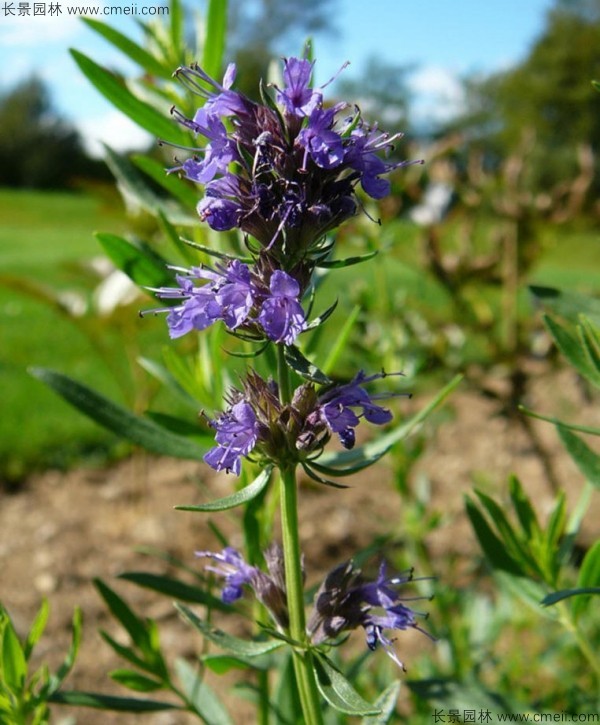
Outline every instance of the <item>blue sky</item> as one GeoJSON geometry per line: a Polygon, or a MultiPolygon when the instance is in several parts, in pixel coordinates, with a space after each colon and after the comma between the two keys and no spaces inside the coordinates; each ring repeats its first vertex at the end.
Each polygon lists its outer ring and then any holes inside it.
{"type": "MultiPolygon", "coordinates": [[[[531,44],[544,27],[545,12],[553,5],[551,0],[421,0],[337,0],[339,37],[316,38],[317,82],[322,83],[329,79],[346,59],[352,62],[345,74],[357,74],[369,56],[377,55],[391,64],[416,66],[411,81],[420,118],[448,116],[461,104],[459,77],[472,73],[485,73],[510,66],[523,58],[531,44]]],[[[113,48],[66,11],[67,6],[81,4],[82,0],[59,0],[61,15],[30,17],[7,17],[0,2],[0,85],[5,88],[35,71],[50,85],[56,107],[79,127],[96,149],[100,138],[120,149],[145,139],[96,92],[79,73],[68,53],[68,47],[78,48],[99,62],[126,70],[131,68],[113,48]]],[[[105,20],[124,32],[137,30],[131,18],[116,17],[105,20]]],[[[133,0],[138,7],[150,5],[149,0],[133,0]]],[[[284,48],[286,54],[295,54],[298,48],[284,48]]],[[[14,7],[18,13],[19,1],[15,0],[14,7]]]]}

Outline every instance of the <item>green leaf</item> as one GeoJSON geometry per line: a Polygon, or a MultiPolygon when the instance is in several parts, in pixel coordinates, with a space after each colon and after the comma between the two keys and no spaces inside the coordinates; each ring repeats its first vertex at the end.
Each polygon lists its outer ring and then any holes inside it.
{"type": "Polygon", "coordinates": [[[6,616],[2,631],[1,662],[0,673],[9,690],[16,695],[24,691],[27,674],[27,663],[23,648],[16,634],[11,620],[6,616]]]}
{"type": "Polygon", "coordinates": [[[182,659],[176,659],[175,668],[187,700],[191,703],[195,710],[207,725],[233,725],[233,722],[227,710],[214,691],[201,678],[201,674],[182,659]]]}
{"type": "Polygon", "coordinates": [[[260,641],[255,641],[245,640],[228,634],[201,619],[185,605],[175,603],[175,607],[190,624],[205,637],[219,647],[240,657],[245,658],[253,658],[270,652],[283,646],[284,642],[275,640],[260,641]]]}
{"type": "Polygon", "coordinates": [[[362,725],[386,725],[394,713],[400,690],[401,682],[397,680],[391,682],[376,700],[374,706],[381,710],[381,715],[369,716],[362,720],[362,725]]]}
{"type": "Polygon", "coordinates": [[[575,596],[590,595],[600,595],[600,587],[589,587],[587,588],[576,588],[558,591],[547,595],[541,600],[541,604],[545,606],[549,606],[567,598],[575,596]]]}
{"type": "Polygon", "coordinates": [[[314,329],[318,327],[324,323],[331,315],[336,308],[338,303],[337,298],[334,303],[322,313],[310,322],[305,329],[305,331],[314,329]]]}
{"type": "Polygon", "coordinates": [[[103,630],[99,630],[100,635],[104,640],[121,658],[142,669],[154,674],[156,670],[154,663],[147,662],[143,659],[130,647],[122,645],[112,638],[108,633],[103,630]]]}
{"type": "Polygon", "coordinates": [[[519,406],[519,410],[529,416],[541,420],[552,423],[557,426],[561,426],[569,430],[573,430],[593,435],[600,436],[600,428],[567,423],[556,418],[542,415],[528,409],[523,406],[519,406]]]}
{"type": "Polygon", "coordinates": [[[62,374],[43,368],[32,368],[30,371],[33,376],[45,383],[72,405],[101,425],[120,436],[135,443],[152,452],[162,455],[201,461],[207,449],[196,444],[188,439],[170,432],[152,422],[134,414],[80,383],[62,374]]]}
{"type": "Polygon", "coordinates": [[[466,682],[459,682],[442,678],[407,682],[407,687],[421,699],[435,702],[447,709],[470,710],[476,710],[484,712],[499,713],[528,712],[529,708],[519,703],[512,705],[506,702],[504,698],[497,694],[485,689],[474,679],[466,682]]]}
{"type": "Polygon", "coordinates": [[[379,715],[381,710],[363,699],[350,683],[333,665],[325,656],[319,653],[315,653],[314,661],[318,689],[330,705],[337,710],[344,713],[357,716],[374,715],[379,715]]]}
{"type": "Polygon", "coordinates": [[[133,282],[142,287],[151,287],[172,286],[174,282],[174,276],[167,266],[168,262],[150,249],[136,246],[118,235],[106,233],[96,233],[95,235],[105,252],[118,269],[124,272],[133,282]]]}
{"type": "Polygon", "coordinates": [[[450,394],[462,380],[462,375],[456,375],[431,402],[409,420],[394,428],[384,435],[360,447],[347,451],[323,454],[319,460],[319,464],[323,466],[344,467],[358,464],[380,458],[388,452],[394,444],[405,438],[433,412],[450,394]]]}
{"type": "Polygon", "coordinates": [[[294,667],[294,655],[289,648],[281,657],[280,664],[277,669],[278,677],[275,687],[272,700],[272,705],[276,721],[282,725],[297,725],[297,716],[301,709],[294,667]]]}
{"type": "Polygon", "coordinates": [[[206,512],[219,511],[230,509],[252,500],[258,496],[268,484],[270,478],[272,467],[268,467],[249,485],[243,488],[230,496],[200,505],[186,505],[174,506],[177,510],[206,512]]]}
{"type": "Polygon", "coordinates": [[[375,250],[362,255],[350,257],[342,259],[328,260],[319,261],[316,266],[320,268],[331,269],[337,269],[346,267],[361,263],[373,258],[378,254],[378,250],[375,250]]]}
{"type": "Polygon", "coordinates": [[[224,604],[221,600],[198,588],[176,579],[162,575],[158,575],[147,572],[126,572],[119,575],[119,578],[178,600],[204,605],[210,608],[225,612],[231,612],[231,607],[224,604]]]}
{"type": "Polygon", "coordinates": [[[100,579],[94,579],[94,583],[98,591],[108,607],[111,613],[122,625],[129,635],[133,643],[139,647],[143,652],[147,652],[149,648],[149,641],[147,628],[144,622],[137,616],[120,596],[100,579]]]}
{"type": "Polygon", "coordinates": [[[171,50],[176,57],[180,57],[183,53],[184,29],[184,17],[183,6],[181,0],[170,0],[170,17],[171,21],[170,26],[171,50]]]}
{"type": "Polygon", "coordinates": [[[170,703],[151,700],[117,697],[96,693],[80,691],[61,691],[55,693],[49,698],[49,702],[82,707],[89,707],[98,709],[125,712],[155,712],[167,710],[181,710],[181,707],[170,703]]]}
{"type": "Polygon", "coordinates": [[[231,655],[216,655],[210,654],[201,657],[204,665],[217,675],[222,675],[232,670],[238,670],[259,669],[268,670],[267,666],[259,667],[251,660],[246,658],[238,657],[231,655]]]}
{"type": "Polygon", "coordinates": [[[569,330],[550,317],[544,315],[544,321],[554,340],[558,348],[574,368],[582,375],[596,385],[600,386],[600,374],[593,366],[580,339],[572,334],[569,330]]]}
{"type": "Polygon", "coordinates": [[[294,345],[284,347],[284,355],[286,363],[297,373],[302,377],[311,381],[324,385],[331,384],[333,381],[329,378],[302,354],[300,350],[294,345]]]}
{"type": "Polygon", "coordinates": [[[227,0],[210,0],[208,7],[206,21],[206,28],[203,47],[202,67],[208,75],[214,78],[218,78],[222,67],[226,40],[228,4],[227,0]]]}
{"type": "Polygon", "coordinates": [[[356,305],[349,314],[329,350],[327,357],[322,367],[325,374],[328,375],[334,370],[341,355],[345,348],[353,328],[357,320],[361,310],[360,306],[356,305]]]}
{"type": "Polygon", "coordinates": [[[597,488],[600,488],[600,456],[593,451],[581,438],[570,431],[566,426],[560,424],[556,426],[559,436],[565,447],[581,472],[589,482],[597,488]]]}
{"type": "Polygon", "coordinates": [[[315,461],[309,461],[310,467],[321,473],[335,477],[343,477],[351,475],[372,465],[380,460],[381,456],[375,456],[368,459],[364,459],[352,466],[344,468],[337,468],[323,465],[315,461]]]}
{"type": "Polygon", "coordinates": [[[118,669],[109,673],[111,679],[129,689],[140,692],[152,692],[162,688],[163,683],[131,670],[125,669],[118,669]]]}
{"type": "Polygon", "coordinates": [[[143,48],[122,33],[100,21],[87,17],[82,17],[81,20],[94,31],[98,33],[146,71],[150,74],[169,80],[173,71],[165,69],[161,62],[143,48]]]}
{"type": "Polygon", "coordinates": [[[509,486],[511,501],[520,523],[529,540],[535,535],[539,535],[541,531],[536,514],[519,480],[516,476],[512,475],[509,479],[509,486]]]}
{"type": "Polygon", "coordinates": [[[83,621],[81,610],[77,606],[73,612],[72,626],[72,633],[71,644],[68,652],[56,673],[51,676],[50,681],[49,692],[54,692],[59,688],[73,668],[78,654],[81,642],[83,621]]]}
{"type": "Polygon", "coordinates": [[[106,153],[106,162],[117,181],[120,190],[128,201],[132,201],[153,216],[158,216],[161,212],[171,223],[192,226],[198,223],[197,216],[191,214],[180,204],[172,199],[165,199],[159,196],[151,189],[146,180],[129,160],[113,151],[109,146],[104,145],[106,153]]]}
{"type": "Polygon", "coordinates": [[[484,516],[473,501],[467,495],[466,500],[466,510],[481,547],[492,568],[506,571],[517,576],[521,575],[523,571],[520,565],[508,554],[503,543],[496,535],[491,528],[484,516]]]}
{"type": "Polygon", "coordinates": [[[556,614],[551,610],[546,610],[540,607],[541,602],[547,593],[547,588],[545,588],[529,577],[521,576],[515,576],[506,571],[496,570],[494,575],[500,587],[512,596],[518,599],[537,615],[541,615],[556,621],[556,614]]]}
{"type": "Polygon", "coordinates": [[[28,634],[23,648],[23,652],[26,660],[28,660],[35,646],[44,632],[48,620],[49,612],[49,606],[47,600],[44,598],[36,615],[28,634]]]}
{"type": "MultiPolygon", "coordinates": [[[[587,552],[582,562],[577,581],[577,588],[581,590],[597,590],[595,593],[600,593],[600,540],[597,540],[587,552]]],[[[587,598],[580,598],[573,603],[573,612],[577,616],[584,610],[588,601],[587,598]]],[[[594,592],[584,591],[583,594],[589,594],[594,592]]]]}
{"type": "Polygon", "coordinates": [[[581,314],[584,314],[591,319],[598,325],[600,325],[600,300],[583,294],[572,292],[563,291],[551,288],[538,286],[530,286],[530,290],[538,302],[542,304],[548,309],[554,312],[574,324],[578,324],[581,314]]]}
{"type": "Polygon", "coordinates": [[[138,99],[127,89],[122,80],[77,50],[71,49],[70,52],[81,71],[100,93],[113,105],[137,124],[152,134],[166,141],[181,145],[186,145],[189,137],[179,127],[175,121],[146,103],[138,99]]]}
{"type": "Polygon", "coordinates": [[[134,164],[157,183],[180,201],[186,207],[194,209],[199,200],[200,196],[198,191],[175,173],[167,173],[164,163],[145,155],[139,155],[137,154],[130,157],[134,164]]]}

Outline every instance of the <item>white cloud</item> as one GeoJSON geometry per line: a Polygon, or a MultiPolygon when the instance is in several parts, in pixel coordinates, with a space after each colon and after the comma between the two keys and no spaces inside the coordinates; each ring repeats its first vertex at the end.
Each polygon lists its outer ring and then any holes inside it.
{"type": "Polygon", "coordinates": [[[145,148],[152,142],[152,136],[143,130],[118,111],[110,111],[102,115],[80,119],[76,121],[76,126],[81,134],[88,153],[96,157],[104,157],[103,141],[117,151],[124,151],[145,148]]]}
{"type": "Polygon", "coordinates": [[[423,66],[415,71],[410,77],[410,88],[414,95],[413,112],[416,124],[429,124],[449,120],[463,110],[465,102],[464,91],[458,73],[440,66],[423,66]]]}

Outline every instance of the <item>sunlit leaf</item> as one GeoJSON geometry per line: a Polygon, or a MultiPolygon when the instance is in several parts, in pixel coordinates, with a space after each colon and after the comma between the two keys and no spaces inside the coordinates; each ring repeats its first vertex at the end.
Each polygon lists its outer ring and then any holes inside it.
{"type": "Polygon", "coordinates": [[[203,504],[193,505],[183,505],[175,506],[176,510],[191,511],[199,511],[206,512],[227,510],[248,502],[258,496],[268,484],[270,477],[272,468],[268,467],[249,485],[243,488],[230,496],[203,504]]]}

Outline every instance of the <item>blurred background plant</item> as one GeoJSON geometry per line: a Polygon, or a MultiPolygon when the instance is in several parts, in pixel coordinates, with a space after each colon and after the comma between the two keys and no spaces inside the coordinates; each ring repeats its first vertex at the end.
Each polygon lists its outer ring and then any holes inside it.
{"type": "MultiPolygon", "coordinates": [[[[542,466],[541,480],[553,496],[552,509],[537,510],[526,479],[511,478],[507,492],[486,482],[468,500],[467,556],[450,549],[442,559],[428,542],[455,521],[418,465],[436,445],[436,426],[452,427],[452,411],[436,412],[428,427],[395,446],[390,472],[402,513],[395,530],[383,532],[376,542],[398,570],[411,566],[438,578],[430,620],[439,644],[410,660],[411,705],[405,696],[398,707],[416,723],[431,722],[432,709],[595,712],[598,707],[596,595],[600,566],[598,542],[580,531],[597,482],[598,456],[566,425],[555,423],[561,440],[588,482],[577,505],[564,500],[574,485],[555,470],[554,446],[519,408],[539,377],[565,368],[553,341],[577,372],[584,401],[600,375],[596,301],[583,293],[597,293],[600,258],[597,235],[599,95],[592,91],[590,78],[600,78],[596,41],[600,32],[600,2],[557,0],[528,56],[517,66],[489,77],[465,79],[466,111],[429,129],[414,119],[408,82],[412,70],[373,60],[362,78],[333,86],[332,95],[355,98],[386,126],[406,128],[409,142],[397,151],[403,158],[426,157],[427,164],[399,174],[392,196],[378,205],[365,201],[366,212],[381,225],[361,214],[339,233],[344,257],[382,251],[369,265],[344,268],[333,284],[323,275],[323,305],[334,302],[341,287],[337,344],[314,333],[309,346],[324,371],[347,377],[356,367],[403,369],[418,400],[461,371],[470,389],[495,402],[494,414],[523,429],[542,466]],[[535,312],[540,306],[550,312],[544,323],[535,312]],[[522,660],[523,640],[531,655],[522,660]],[[477,540],[486,562],[474,551],[477,540]]],[[[197,424],[197,411],[220,409],[223,391],[243,366],[248,348],[215,328],[193,343],[164,346],[163,326],[137,320],[136,311],[151,304],[125,278],[147,287],[168,284],[165,260],[182,264],[210,259],[180,237],[202,246],[222,244],[194,215],[198,191],[175,175],[163,174],[176,152],[164,145],[125,155],[107,147],[105,158],[124,204],[107,179],[104,167],[88,158],[76,133],[55,113],[39,79],[6,92],[0,100],[0,153],[6,189],[0,190],[2,266],[0,300],[4,313],[2,355],[6,410],[0,429],[0,476],[14,486],[34,469],[90,461],[104,463],[132,452],[122,441],[168,455],[200,458],[209,438],[197,424]],[[109,431],[85,423],[25,375],[30,364],[61,370],[86,384],[76,388],[61,375],[44,371],[37,374],[109,431]],[[33,394],[37,411],[24,436],[14,420],[29,420],[33,394]],[[103,257],[88,235],[95,228],[103,257]],[[45,148],[48,156],[28,154],[30,148],[45,148]],[[65,191],[41,194],[48,187],[65,191]]],[[[123,77],[75,50],[73,56],[83,74],[113,105],[157,138],[188,145],[190,136],[167,117],[170,105],[193,114],[193,99],[170,78],[174,67],[197,59],[210,74],[220,77],[224,56],[243,67],[240,90],[252,94],[261,75],[275,81],[271,64],[284,36],[298,43],[308,34],[336,29],[332,3],[230,3],[227,36],[223,16],[211,2],[206,19],[197,19],[175,0],[168,21],[143,23],[140,44],[93,18],[83,22],[137,65],[135,71],[123,77]]],[[[100,594],[131,640],[128,648],[106,636],[111,647],[143,673],[121,668],[113,679],[136,691],[170,690],[192,714],[202,698],[225,723],[220,696],[198,683],[204,671],[254,670],[257,682],[273,664],[286,674],[276,696],[280,712],[295,712],[286,683],[290,669],[275,653],[257,652],[254,662],[231,640],[229,655],[203,654],[200,674],[182,660],[173,678],[154,634],[160,625],[138,615],[106,584],[98,583],[100,594]]],[[[186,564],[171,561],[158,578],[132,571],[123,578],[186,603],[216,605],[186,564]]],[[[357,689],[370,701],[382,690],[395,703],[394,672],[387,661],[365,669],[359,656],[352,665],[357,689]]],[[[130,700],[100,699],[94,704],[136,710],[130,700]]],[[[83,695],[70,693],[62,701],[90,705],[83,695]]],[[[240,240],[231,233],[228,250],[240,249],[240,240]]],[[[262,523],[250,509],[245,518],[256,527],[262,523]]]]}

